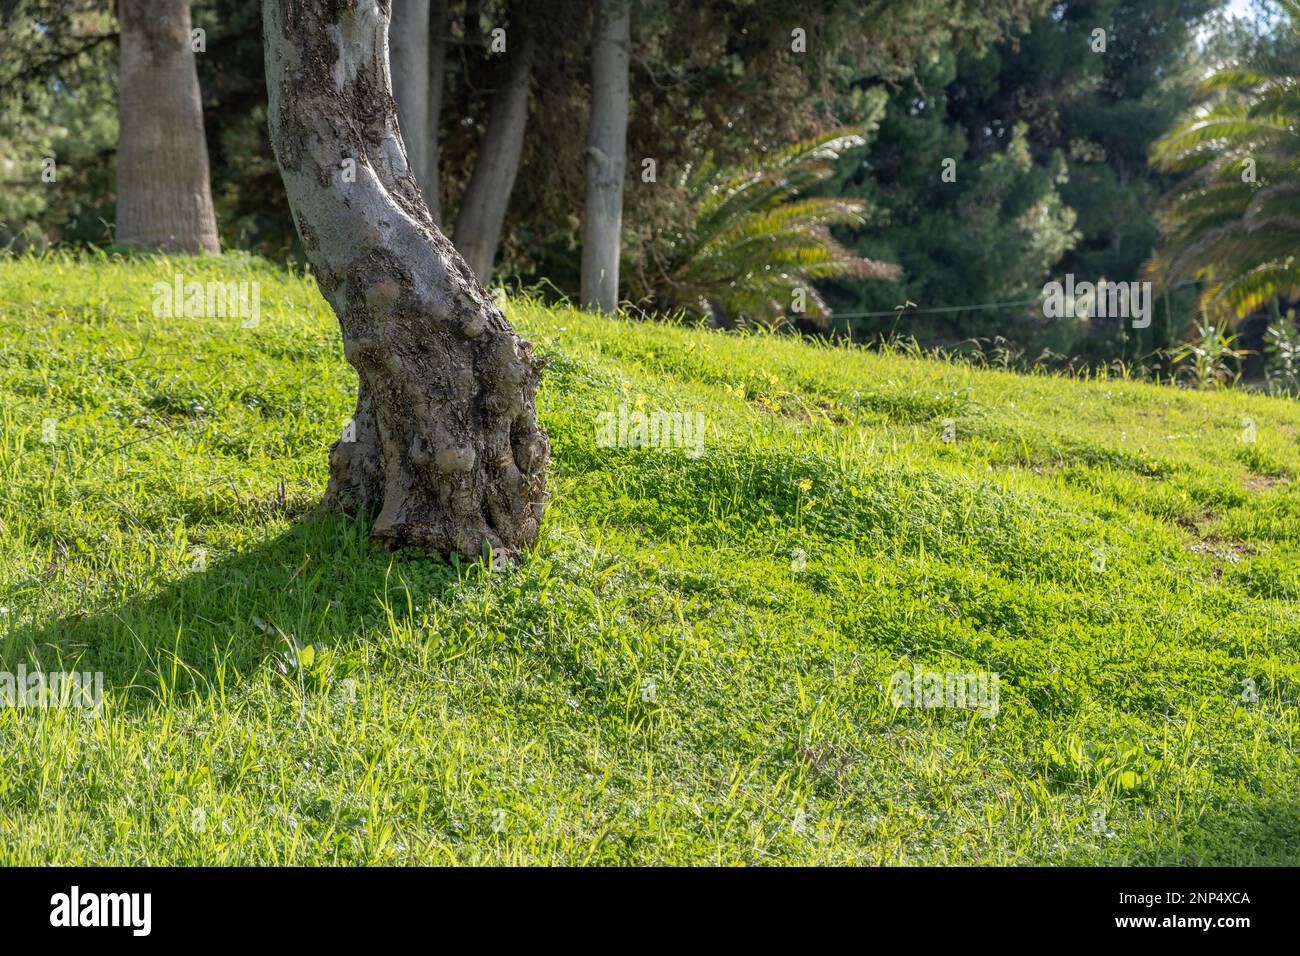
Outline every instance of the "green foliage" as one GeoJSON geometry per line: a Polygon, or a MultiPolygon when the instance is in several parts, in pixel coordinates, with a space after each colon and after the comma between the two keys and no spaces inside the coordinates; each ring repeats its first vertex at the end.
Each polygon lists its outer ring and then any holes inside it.
{"type": "MultiPolygon", "coordinates": [[[[1171,341],[1169,311],[1161,300],[1151,330],[1138,334],[1109,319],[1045,321],[1037,301],[1045,282],[1072,272],[1081,280],[1137,281],[1159,235],[1155,206],[1169,178],[1148,168],[1147,155],[1151,141],[1170,127],[1191,96],[1185,73],[1195,50],[1193,32],[1216,0],[1071,0],[1055,3],[1017,35],[986,50],[943,55],[918,65],[916,83],[902,83],[893,95],[880,133],[862,155],[851,155],[841,167],[840,194],[867,199],[877,213],[868,226],[845,240],[859,253],[899,262],[904,272],[898,284],[833,284],[826,297],[839,312],[887,313],[845,322],[859,338],[904,333],[931,345],[1000,337],[1032,356],[1046,348],[1100,366],[1119,356],[1136,363],[1171,341]],[[895,306],[907,303],[944,312],[888,315],[895,306]],[[1107,30],[1106,53],[1092,51],[1092,30],[1107,30]],[[945,159],[954,161],[955,182],[942,179],[945,159]],[[958,307],[987,303],[1012,305],[975,309],[958,307]]],[[[1167,306],[1179,309],[1184,297],[1175,293],[1167,306]]]]}
{"type": "Polygon", "coordinates": [[[1246,61],[1221,64],[1201,85],[1209,100],[1190,110],[1177,127],[1153,146],[1154,163],[1184,177],[1167,199],[1163,208],[1164,242],[1152,265],[1153,273],[1166,285],[1195,280],[1203,283],[1198,306],[1209,321],[1238,321],[1278,298],[1293,298],[1300,287],[1300,266],[1295,253],[1300,240],[1300,1],[1279,0],[1290,19],[1288,31],[1246,61]]]}
{"type": "Polygon", "coordinates": [[[19,0],[0,11],[0,151],[0,250],[41,249],[55,243],[109,242],[113,212],[113,155],[116,138],[116,31],[106,3],[68,3],[61,0],[19,0]]]}
{"type": "Polygon", "coordinates": [[[1235,346],[1239,336],[1227,334],[1222,328],[1206,322],[1197,324],[1195,337],[1175,350],[1172,359],[1177,375],[1199,388],[1221,387],[1233,384],[1240,378],[1239,363],[1249,352],[1235,346]]]}
{"type": "Polygon", "coordinates": [[[817,280],[841,278],[885,278],[896,274],[894,267],[855,256],[831,237],[830,226],[863,223],[867,212],[865,204],[837,198],[809,196],[807,191],[829,177],[840,154],[866,142],[858,131],[837,130],[765,153],[755,162],[736,167],[718,167],[711,156],[688,168],[680,187],[691,209],[685,233],[662,249],[658,274],[650,277],[643,297],[660,309],[709,314],[719,326],[781,325],[793,310],[824,326],[829,321],[829,310],[812,285],[817,280]]]}
{"type": "MultiPolygon", "coordinates": [[[[721,169],[741,168],[767,152],[838,128],[866,125],[868,102],[856,78],[896,81],[909,77],[918,61],[943,49],[981,48],[1020,26],[1047,0],[840,0],[803,6],[795,17],[787,0],[636,0],[628,142],[628,177],[624,193],[622,266],[632,300],[662,289],[665,250],[691,229],[692,206],[676,185],[708,155],[721,169]],[[637,158],[654,157],[660,176],[656,183],[641,182],[637,158]],[[805,52],[792,50],[793,28],[804,31],[805,52]]],[[[548,47],[549,62],[538,74],[556,78],[535,91],[535,115],[546,118],[530,127],[503,244],[501,274],[518,276],[527,284],[545,282],[577,298],[584,142],[571,131],[584,128],[588,117],[586,25],[560,34],[548,47]]],[[[463,128],[463,109],[448,118],[463,128]]],[[[762,302],[763,316],[771,314],[770,303],[762,302]]],[[[586,5],[564,3],[559,9],[586,5]]]]}
{"type": "MultiPolygon", "coordinates": [[[[926,307],[1036,299],[1051,268],[1075,241],[1074,214],[1061,200],[1059,190],[1065,166],[1059,155],[1042,165],[1033,162],[1024,125],[1014,127],[1003,149],[970,159],[964,132],[944,116],[944,91],[955,75],[955,60],[948,56],[920,73],[929,96],[895,97],[872,145],[845,156],[834,192],[861,197],[880,213],[869,226],[844,235],[859,253],[900,263],[903,272],[896,281],[876,284],[836,283],[828,286],[828,296],[839,311],[889,312],[894,306],[909,302],[926,307]]],[[[903,316],[906,332],[930,344],[1008,330],[1005,311],[982,315],[953,313],[934,318],[903,316]]],[[[841,324],[860,333],[895,328],[899,319],[856,320],[850,317],[841,324]]]]}
{"type": "Polygon", "coordinates": [[[1268,396],[977,370],[962,364],[597,316],[513,300],[507,314],[549,359],[538,407],[554,444],[553,495],[538,549],[517,569],[385,552],[355,523],[313,513],[326,482],[327,448],[351,413],[356,378],[340,353],[336,319],[309,279],[242,258],[51,257],[0,261],[0,668],[102,670],[103,710],[0,708],[0,862],[7,864],[1291,864],[1297,863],[1300,714],[1300,406],[1268,396]],[[914,668],[1000,674],[999,714],[894,706],[886,689],[893,673],[914,668]],[[151,286],[179,274],[201,281],[259,281],[262,321],[154,317],[151,286]],[[599,446],[597,416],[622,404],[705,414],[704,451],[599,446]]]}
{"type": "Polygon", "coordinates": [[[1292,309],[1269,325],[1265,338],[1266,380],[1271,392],[1300,397],[1300,328],[1296,327],[1296,310],[1292,309]]]}

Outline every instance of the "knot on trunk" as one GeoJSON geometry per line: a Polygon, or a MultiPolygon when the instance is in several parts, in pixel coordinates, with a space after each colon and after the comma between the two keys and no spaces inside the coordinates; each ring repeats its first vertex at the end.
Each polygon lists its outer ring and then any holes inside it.
{"type": "Polygon", "coordinates": [[[472,446],[463,446],[442,448],[435,453],[434,462],[439,471],[445,475],[458,475],[467,473],[472,470],[477,456],[472,446]]]}

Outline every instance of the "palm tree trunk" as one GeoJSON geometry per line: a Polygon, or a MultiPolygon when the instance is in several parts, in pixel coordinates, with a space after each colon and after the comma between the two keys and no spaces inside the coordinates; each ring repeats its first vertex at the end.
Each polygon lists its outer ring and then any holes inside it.
{"type": "Polygon", "coordinates": [[[195,57],[191,45],[190,0],[118,0],[118,17],[120,25],[119,137],[117,156],[116,242],[120,245],[143,247],[167,252],[195,254],[220,252],[209,178],[209,167],[195,57]]]}
{"type": "Polygon", "coordinates": [[[586,191],[581,270],[581,298],[585,308],[613,312],[618,305],[623,183],[624,178],[629,99],[628,71],[631,11],[629,0],[600,0],[592,46],[592,93],[586,157],[586,191]]]}
{"type": "Polygon", "coordinates": [[[376,514],[372,533],[391,546],[410,546],[473,558],[489,547],[500,557],[516,556],[536,539],[545,495],[549,440],[537,421],[535,392],[542,364],[513,330],[456,251],[432,221],[406,157],[388,79],[386,6],[369,0],[265,0],[264,29],[270,135],[297,227],[321,290],[339,318],[345,357],[356,368],[360,384],[356,420],[332,448],[326,506],[354,514],[376,514]],[[343,159],[355,159],[356,177],[345,177],[343,159]]]}

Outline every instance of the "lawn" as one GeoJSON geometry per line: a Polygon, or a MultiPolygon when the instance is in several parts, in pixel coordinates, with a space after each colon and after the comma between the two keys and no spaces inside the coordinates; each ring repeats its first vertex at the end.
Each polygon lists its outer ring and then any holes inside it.
{"type": "Polygon", "coordinates": [[[0,260],[0,670],[103,672],[102,707],[0,708],[0,862],[10,864],[841,864],[1297,864],[1300,856],[1300,405],[1241,392],[1201,393],[1122,380],[1083,381],[591,315],[512,299],[508,315],[549,359],[539,404],[553,443],[552,496],[538,549],[513,569],[383,551],[356,522],[315,513],[327,476],[327,450],[350,416],[355,377],[342,358],[335,320],[310,279],[248,259],[64,257],[0,260]],[[154,317],[155,288],[175,278],[260,283],[261,319],[154,317]],[[998,675],[997,710],[895,706],[891,675],[922,672],[998,675]],[[641,410],[704,416],[696,447],[607,447],[599,425],[641,410]]]}

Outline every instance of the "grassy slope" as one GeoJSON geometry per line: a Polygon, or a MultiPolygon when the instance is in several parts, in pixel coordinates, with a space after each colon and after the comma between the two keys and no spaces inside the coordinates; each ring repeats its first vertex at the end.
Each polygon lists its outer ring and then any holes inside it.
{"type": "Polygon", "coordinates": [[[1300,406],[1239,393],[1201,394],[1125,382],[1081,383],[621,321],[515,303],[511,316],[551,359],[541,405],[554,444],[553,497],[541,546],[524,566],[502,573],[382,552],[354,524],[311,514],[326,479],[326,448],[348,416],[354,378],[341,358],[333,318],[310,282],[240,261],[92,263],[56,259],[0,263],[0,670],[33,663],[104,671],[111,701],[99,720],[73,710],[0,710],[0,861],[15,863],[623,862],[1150,863],[1297,862],[1300,665],[1300,406]],[[912,663],[947,671],[991,669],[1001,674],[1001,713],[991,721],[956,710],[893,710],[882,683],[912,663]],[[151,284],[174,275],[261,280],[263,323],[151,317],[151,284]],[[623,404],[706,412],[706,454],[596,447],[595,415],[623,404]],[[307,667],[284,664],[289,635],[316,655],[307,667]],[[1243,416],[1256,421],[1258,443],[1240,441],[1243,416]],[[41,443],[44,419],[58,420],[55,445],[41,443]],[[941,442],[942,419],[956,420],[956,442],[941,442]],[[1243,678],[1259,687],[1258,703],[1242,702],[1243,678]]]}

